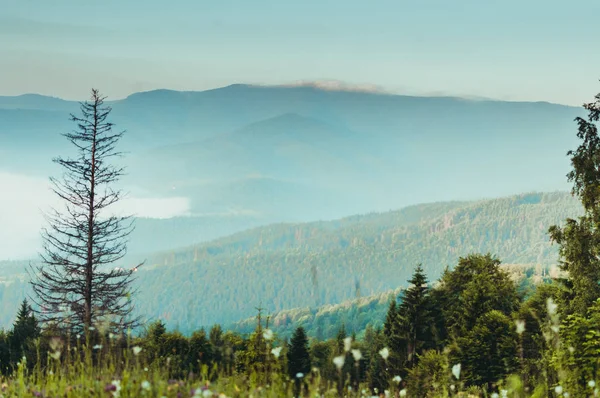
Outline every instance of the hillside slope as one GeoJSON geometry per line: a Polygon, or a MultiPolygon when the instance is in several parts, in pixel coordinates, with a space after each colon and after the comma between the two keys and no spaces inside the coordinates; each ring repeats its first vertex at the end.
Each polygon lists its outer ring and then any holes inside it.
{"type": "Polygon", "coordinates": [[[290,308],[339,303],[357,295],[373,295],[404,286],[417,263],[421,263],[431,280],[437,279],[445,267],[456,264],[458,257],[475,252],[492,252],[506,263],[551,265],[556,262],[557,248],[551,245],[546,232],[549,227],[582,212],[577,201],[564,193],[522,195],[499,199],[467,203],[445,203],[416,206],[394,212],[354,217],[336,221],[301,224],[277,224],[247,231],[208,243],[151,257],[146,271],[140,274],[139,310],[143,313],[162,317],[171,325],[187,330],[214,323],[229,323],[254,314],[255,307],[261,304],[268,311],[277,311],[290,308]]]}
{"type": "MultiPolygon", "coordinates": [[[[355,216],[338,220],[298,224],[275,224],[246,231],[206,243],[146,256],[147,262],[138,274],[136,304],[139,313],[150,319],[162,318],[171,326],[186,332],[215,323],[229,324],[254,315],[256,306],[262,305],[268,313],[294,308],[337,304],[357,296],[370,296],[405,286],[416,264],[421,262],[431,281],[436,280],[446,266],[453,267],[459,257],[475,252],[490,252],[498,256],[504,263],[549,266],[556,262],[557,248],[551,245],[546,232],[549,226],[582,213],[579,203],[567,193],[536,193],[474,202],[446,202],[413,206],[396,211],[355,216]]],[[[16,280],[3,274],[0,286],[0,296],[6,305],[20,300],[27,290],[25,274],[16,280]]],[[[9,311],[1,311],[0,324],[6,326],[14,315],[9,311]]]]}

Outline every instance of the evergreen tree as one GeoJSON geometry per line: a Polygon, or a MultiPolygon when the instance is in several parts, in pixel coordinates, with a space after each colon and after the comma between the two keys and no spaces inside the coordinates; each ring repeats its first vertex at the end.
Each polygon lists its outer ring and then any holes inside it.
{"type": "Polygon", "coordinates": [[[189,340],[189,355],[188,361],[194,371],[198,373],[201,369],[201,365],[211,366],[213,362],[213,351],[211,345],[204,329],[200,329],[192,334],[189,340]]]}
{"type": "Polygon", "coordinates": [[[384,325],[384,333],[386,344],[390,352],[390,356],[386,363],[385,370],[386,372],[385,377],[392,377],[400,374],[407,356],[406,347],[407,349],[407,341],[403,332],[400,328],[400,324],[397,301],[393,298],[390,302],[384,325]]]}
{"type": "Polygon", "coordinates": [[[517,344],[517,339],[514,322],[506,315],[495,309],[479,317],[475,326],[470,330],[466,336],[459,338],[458,343],[460,347],[457,363],[461,363],[463,370],[463,377],[469,385],[479,385],[491,389],[492,384],[504,379],[508,375],[516,371],[518,367],[517,344]]]}
{"type": "Polygon", "coordinates": [[[2,329],[0,329],[0,374],[7,375],[12,371],[11,367],[9,366],[10,362],[10,354],[8,338],[8,334],[2,329]]]}
{"type": "Polygon", "coordinates": [[[561,261],[560,268],[567,273],[567,277],[559,280],[568,292],[562,300],[562,307],[563,315],[574,314],[585,316],[588,308],[600,297],[600,149],[600,139],[596,124],[600,118],[600,94],[597,94],[594,103],[585,104],[584,107],[588,112],[587,120],[580,117],[576,118],[578,129],[577,137],[583,141],[575,151],[570,151],[566,154],[571,157],[572,170],[567,176],[569,182],[573,182],[572,194],[579,198],[584,208],[584,215],[576,219],[567,219],[565,227],[552,226],[549,230],[552,241],[558,243],[561,261]]]}
{"type": "Polygon", "coordinates": [[[54,209],[47,216],[49,226],[42,231],[43,251],[41,264],[31,269],[31,283],[40,320],[46,324],[56,323],[74,333],[87,332],[94,325],[107,322],[112,329],[123,330],[138,325],[138,319],[132,318],[131,283],[139,265],[130,269],[113,266],[126,255],[127,238],[134,228],[131,217],[119,217],[111,214],[112,205],[122,200],[122,192],[113,188],[124,173],[124,169],[111,164],[111,160],[120,155],[115,146],[124,134],[112,132],[113,124],[107,121],[111,108],[104,105],[104,98],[94,88],[90,102],[80,103],[81,117],[71,115],[71,120],[78,126],[76,130],[63,134],[78,152],[76,158],[58,158],[53,160],[64,169],[63,179],[51,179],[54,192],[64,205],[63,209],[54,209]]]}
{"type": "Polygon", "coordinates": [[[520,297],[516,289],[516,285],[510,278],[507,272],[500,268],[501,261],[488,254],[484,255],[478,254],[472,254],[465,257],[461,257],[455,269],[444,274],[435,297],[436,304],[439,308],[445,321],[444,329],[448,340],[464,335],[473,328],[480,317],[492,310],[497,310],[506,315],[518,309],[520,302],[520,297]]]}
{"type": "MultiPolygon", "coordinates": [[[[10,353],[12,363],[18,363],[24,354],[33,352],[32,341],[40,335],[40,329],[31,307],[26,300],[23,300],[20,307],[15,321],[13,325],[13,329],[8,333],[8,342],[10,353]]],[[[28,359],[32,361],[33,357],[28,359]]]]}
{"type": "Polygon", "coordinates": [[[428,281],[420,263],[416,268],[412,277],[409,281],[410,287],[403,292],[398,310],[398,331],[403,337],[406,342],[406,349],[407,357],[410,367],[414,364],[417,359],[417,354],[423,353],[423,350],[435,347],[433,326],[434,322],[429,294],[428,281]]]}
{"type": "Polygon", "coordinates": [[[264,335],[265,330],[262,325],[262,308],[258,308],[257,325],[255,330],[248,339],[248,344],[246,352],[246,366],[248,371],[254,374],[257,380],[261,382],[265,380],[267,366],[267,342],[264,335]]]}
{"type": "Polygon", "coordinates": [[[291,379],[295,380],[294,393],[295,396],[300,396],[302,386],[306,387],[306,383],[305,381],[311,369],[311,361],[308,344],[308,338],[303,327],[299,326],[295,330],[290,342],[289,350],[287,355],[288,363],[288,373],[291,379]]]}

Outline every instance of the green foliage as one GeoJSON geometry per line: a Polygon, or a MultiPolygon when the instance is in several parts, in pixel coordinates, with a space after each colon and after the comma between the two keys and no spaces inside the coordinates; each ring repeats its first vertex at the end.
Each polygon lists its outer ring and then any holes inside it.
{"type": "Polygon", "coordinates": [[[597,380],[600,375],[600,298],[588,308],[586,316],[574,314],[567,317],[562,325],[560,334],[562,341],[561,349],[556,352],[556,363],[561,369],[565,371],[564,383],[564,387],[573,394],[579,396],[585,394],[590,380],[597,380]]]}
{"type": "Polygon", "coordinates": [[[583,105],[588,111],[588,119],[577,117],[578,130],[577,137],[582,141],[576,150],[567,153],[571,158],[572,170],[567,176],[569,181],[573,183],[572,194],[578,197],[584,207],[584,214],[576,220],[569,217],[564,227],[552,226],[549,230],[552,240],[560,246],[559,250],[561,269],[568,274],[562,282],[569,292],[562,300],[562,310],[565,315],[574,314],[585,316],[587,310],[600,296],[600,192],[600,139],[596,125],[600,116],[600,94],[597,94],[595,103],[583,105]]]}
{"type": "Polygon", "coordinates": [[[409,366],[413,366],[417,359],[417,355],[421,354],[424,350],[434,348],[437,342],[434,319],[435,304],[429,294],[428,280],[420,263],[415,270],[413,276],[409,281],[409,287],[402,293],[397,311],[398,330],[405,340],[407,344],[406,352],[409,366]]]}
{"type": "MultiPolygon", "coordinates": [[[[429,278],[434,280],[440,277],[444,268],[457,263],[460,254],[474,252],[493,252],[509,264],[541,264],[540,277],[557,258],[557,249],[550,246],[546,233],[547,225],[559,223],[569,216],[580,214],[582,208],[567,193],[532,194],[479,202],[450,204],[446,203],[417,206],[394,212],[353,217],[336,221],[301,224],[279,224],[251,230],[208,243],[151,257],[145,271],[142,267],[138,273],[139,299],[135,302],[140,312],[150,317],[163,317],[171,328],[177,326],[187,335],[197,328],[217,322],[227,325],[252,315],[252,308],[262,300],[268,312],[279,312],[293,308],[308,308],[309,313],[322,306],[337,304],[356,297],[355,278],[360,281],[360,291],[365,297],[405,286],[412,273],[415,264],[421,263],[429,278]],[[316,268],[316,279],[311,273],[316,268]]],[[[321,324],[323,338],[332,337],[339,322],[321,324]]],[[[368,311],[356,313],[356,325],[367,325],[368,311]]],[[[360,330],[350,321],[345,321],[349,330],[360,330]]],[[[289,321],[288,338],[292,334],[294,325],[289,321]]],[[[301,321],[310,334],[307,322],[301,321]]]]}
{"type": "Polygon", "coordinates": [[[298,327],[291,339],[289,350],[287,354],[288,374],[290,378],[295,381],[295,390],[294,395],[299,396],[302,385],[306,386],[305,377],[308,377],[311,370],[311,362],[308,344],[308,339],[303,327],[298,327]]]}
{"type": "Polygon", "coordinates": [[[515,283],[510,279],[508,275],[500,266],[500,260],[490,255],[473,254],[459,259],[458,266],[452,271],[447,271],[441,278],[439,288],[432,294],[436,305],[440,310],[445,323],[442,335],[448,338],[457,338],[465,335],[474,328],[480,317],[491,311],[496,310],[507,316],[519,308],[520,298],[517,292],[515,283]]]}
{"type": "Polygon", "coordinates": [[[451,384],[448,360],[447,356],[440,352],[435,350],[428,350],[423,353],[418,355],[419,359],[414,367],[409,370],[407,378],[407,388],[410,392],[412,397],[425,398],[431,398],[444,397],[448,396],[449,388],[451,384]]]}
{"type": "Polygon", "coordinates": [[[479,317],[475,325],[464,337],[460,337],[457,341],[459,350],[455,361],[463,366],[464,380],[468,385],[484,386],[490,389],[496,383],[500,382],[508,375],[517,370],[518,364],[517,353],[518,349],[517,340],[513,320],[499,310],[492,310],[479,317]]]}

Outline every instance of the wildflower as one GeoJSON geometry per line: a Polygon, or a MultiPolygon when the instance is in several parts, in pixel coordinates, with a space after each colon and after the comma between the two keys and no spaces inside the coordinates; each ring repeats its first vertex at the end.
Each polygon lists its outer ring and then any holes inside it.
{"type": "Polygon", "coordinates": [[[460,377],[461,368],[461,364],[459,363],[460,364],[455,364],[452,368],[452,373],[455,377],[458,380],[460,377]]]}
{"type": "Polygon", "coordinates": [[[79,340],[81,337],[81,335],[79,334],[76,335],[77,340],[79,340]]]}
{"type": "Polygon", "coordinates": [[[567,398],[571,395],[567,392],[564,392],[563,395],[563,397],[567,398]]]}
{"type": "Polygon", "coordinates": [[[525,330],[525,321],[523,320],[516,320],[515,322],[516,326],[516,330],[517,334],[521,335],[525,330]]]}
{"type": "Polygon", "coordinates": [[[596,384],[594,380],[590,380],[589,382],[588,380],[588,385],[590,388],[594,388],[596,384]]]}
{"type": "Polygon", "coordinates": [[[60,351],[56,351],[50,354],[50,355],[53,359],[58,360],[59,360],[61,353],[60,351]]]}
{"type": "Polygon", "coordinates": [[[397,375],[395,377],[394,375],[393,381],[398,384],[400,383],[402,379],[401,376],[397,375]]]}
{"type": "Polygon", "coordinates": [[[455,386],[453,383],[450,387],[451,391],[454,391],[455,390],[455,386]]]}
{"type": "Polygon", "coordinates": [[[146,367],[144,367],[144,371],[147,372],[148,372],[148,368],[146,367]]]}
{"type": "Polygon", "coordinates": [[[272,340],[274,336],[274,334],[272,330],[270,329],[265,329],[263,333],[263,336],[265,340],[272,340]]]}
{"type": "Polygon", "coordinates": [[[133,348],[132,346],[132,350],[134,354],[135,355],[137,356],[142,350],[142,348],[138,346],[134,346],[133,348]]]}
{"type": "Polygon", "coordinates": [[[389,390],[384,390],[384,394],[386,398],[389,398],[390,397],[390,393],[389,390]]]}
{"type": "Polygon", "coordinates": [[[407,393],[406,389],[401,389],[399,393],[400,397],[404,397],[408,394],[407,393]]]}
{"type": "Polygon", "coordinates": [[[555,393],[558,394],[562,394],[563,390],[563,387],[559,385],[555,387],[555,393]]]}
{"type": "Polygon", "coordinates": [[[558,333],[559,331],[559,327],[555,325],[553,325],[552,327],[551,325],[551,329],[554,333],[558,333]]]}
{"type": "Polygon", "coordinates": [[[281,353],[282,347],[276,347],[271,350],[271,353],[276,357],[274,358],[279,358],[279,357],[281,353]]]}
{"type": "Polygon", "coordinates": [[[115,337],[116,336],[112,333],[109,333],[109,339],[114,339],[115,337]]]}
{"type": "Polygon", "coordinates": [[[389,349],[386,347],[379,351],[380,356],[385,360],[387,360],[389,356],[389,349]]]}
{"type": "Polygon", "coordinates": [[[503,389],[502,391],[501,389],[501,394],[502,398],[507,398],[508,396],[508,391],[503,389]]]}
{"type": "Polygon", "coordinates": [[[296,374],[296,378],[300,379],[304,377],[304,374],[301,372],[300,372],[296,374]]]}
{"type": "Polygon", "coordinates": [[[344,345],[344,350],[345,352],[349,352],[351,348],[352,339],[351,337],[347,337],[343,339],[344,345]]]}
{"type": "Polygon", "coordinates": [[[352,352],[353,357],[356,362],[360,361],[362,357],[362,354],[360,350],[358,349],[353,349],[352,352]]]}
{"type": "Polygon", "coordinates": [[[568,350],[571,354],[574,353],[575,350],[574,347],[570,346],[569,345],[568,350]]]}
{"type": "Polygon", "coordinates": [[[555,315],[558,307],[558,305],[554,303],[553,299],[551,297],[547,299],[547,310],[549,315],[555,315]]]}
{"type": "Polygon", "coordinates": [[[495,392],[491,394],[491,398],[499,398],[499,394],[495,392]]]}
{"type": "Polygon", "coordinates": [[[102,349],[103,346],[100,344],[98,344],[94,346],[93,347],[94,350],[98,350],[102,349]]]}
{"type": "Polygon", "coordinates": [[[54,351],[55,351],[59,350],[62,346],[62,342],[60,338],[56,337],[54,337],[50,340],[49,344],[50,348],[54,351]]]}
{"type": "Polygon", "coordinates": [[[144,380],[141,384],[142,389],[143,389],[147,391],[149,391],[151,388],[151,383],[146,380],[144,380]]]}
{"type": "Polygon", "coordinates": [[[339,371],[343,367],[345,360],[345,356],[343,355],[341,355],[333,358],[333,362],[338,369],[339,371]]]}

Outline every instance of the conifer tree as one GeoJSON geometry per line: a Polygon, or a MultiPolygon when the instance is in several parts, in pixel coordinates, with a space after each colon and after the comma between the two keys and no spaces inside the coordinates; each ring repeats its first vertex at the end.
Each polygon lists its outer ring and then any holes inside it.
{"type": "Polygon", "coordinates": [[[385,367],[386,371],[386,377],[392,377],[399,374],[406,358],[406,339],[402,331],[399,327],[400,326],[397,301],[393,298],[390,302],[384,325],[383,333],[386,341],[386,345],[390,351],[390,356],[385,367]]]}
{"type": "Polygon", "coordinates": [[[295,380],[294,387],[294,396],[300,396],[303,385],[306,390],[306,383],[305,381],[311,369],[311,362],[308,344],[308,338],[303,327],[299,326],[295,330],[292,336],[287,357],[288,361],[288,372],[290,379],[295,380]]]}
{"type": "Polygon", "coordinates": [[[74,158],[58,158],[53,160],[64,169],[63,179],[50,178],[54,192],[64,205],[63,209],[54,209],[47,216],[49,226],[42,231],[44,245],[40,265],[31,268],[31,282],[36,310],[42,323],[54,323],[73,332],[87,331],[98,322],[106,323],[113,329],[124,329],[135,326],[138,320],[131,317],[133,308],[130,298],[133,275],[139,265],[129,269],[114,267],[114,263],[122,259],[126,253],[126,239],[133,229],[132,219],[118,216],[110,212],[111,206],[122,199],[122,192],[113,188],[125,170],[110,163],[113,158],[122,155],[115,148],[123,133],[112,132],[113,124],[107,120],[112,108],[104,105],[104,98],[94,88],[90,102],[80,103],[81,116],[70,115],[77,128],[71,132],[62,134],[74,147],[78,155],[74,158]]]}
{"type": "Polygon", "coordinates": [[[423,350],[431,348],[435,345],[433,328],[434,322],[429,294],[428,280],[420,263],[416,268],[411,279],[408,281],[410,285],[402,294],[401,301],[398,307],[398,314],[397,319],[398,323],[397,330],[403,337],[406,343],[406,352],[409,365],[411,366],[415,363],[417,354],[421,354],[423,350]]]}
{"type": "Polygon", "coordinates": [[[8,344],[10,352],[11,360],[14,363],[18,363],[24,354],[32,349],[31,344],[33,340],[39,336],[40,332],[39,326],[31,307],[25,298],[21,304],[15,321],[11,330],[8,335],[8,344]]]}

